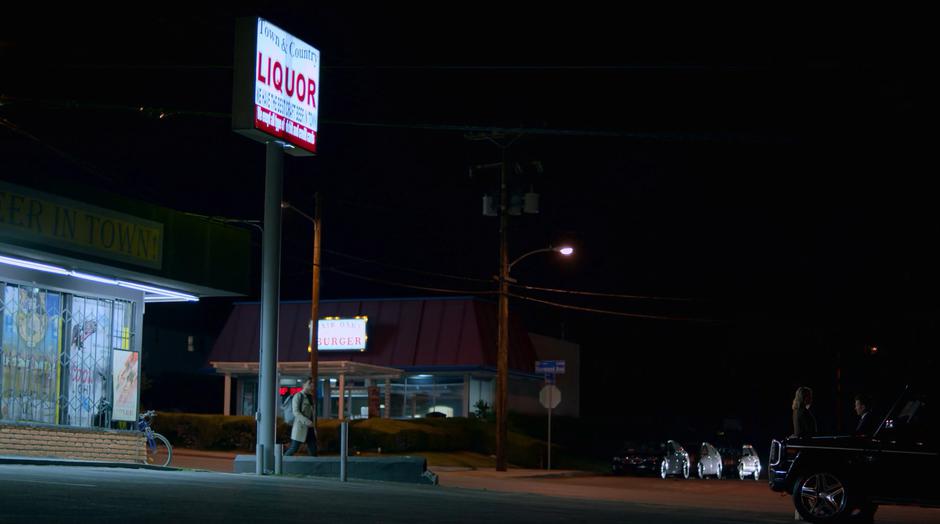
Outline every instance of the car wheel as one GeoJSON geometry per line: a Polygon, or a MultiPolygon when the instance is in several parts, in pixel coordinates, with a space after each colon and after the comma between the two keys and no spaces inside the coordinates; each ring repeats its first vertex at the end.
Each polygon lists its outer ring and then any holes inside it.
{"type": "Polygon", "coordinates": [[[700,461],[697,468],[698,477],[703,480],[705,477],[705,473],[703,464],[700,461]]]}
{"type": "Polygon", "coordinates": [[[760,479],[760,469],[759,467],[755,469],[753,473],[753,478],[755,481],[759,481],[760,479]]]}
{"type": "Polygon", "coordinates": [[[723,468],[720,464],[717,470],[716,479],[721,479],[722,477],[723,468]]]}
{"type": "Polygon", "coordinates": [[[662,479],[666,479],[668,475],[667,461],[663,460],[661,464],[661,468],[660,475],[662,479]]]}
{"type": "Polygon", "coordinates": [[[688,462],[685,462],[683,466],[682,472],[683,476],[684,479],[688,479],[690,475],[690,467],[688,462]]]}
{"type": "Polygon", "coordinates": [[[840,521],[848,515],[850,506],[848,502],[849,492],[848,488],[840,477],[835,474],[827,472],[815,472],[800,478],[794,486],[793,497],[796,510],[807,521],[818,523],[828,523],[840,521]]]}
{"type": "Polygon", "coordinates": [[[746,476],[743,464],[739,464],[737,470],[738,468],[739,479],[744,480],[746,476]]]}

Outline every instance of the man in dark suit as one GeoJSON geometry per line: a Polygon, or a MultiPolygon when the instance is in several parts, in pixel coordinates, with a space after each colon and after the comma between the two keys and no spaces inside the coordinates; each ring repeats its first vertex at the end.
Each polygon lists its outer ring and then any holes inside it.
{"type": "Polygon", "coordinates": [[[855,395],[854,409],[859,418],[857,425],[854,432],[855,436],[871,436],[877,428],[877,421],[870,411],[871,403],[871,398],[867,395],[863,394],[855,395]]]}

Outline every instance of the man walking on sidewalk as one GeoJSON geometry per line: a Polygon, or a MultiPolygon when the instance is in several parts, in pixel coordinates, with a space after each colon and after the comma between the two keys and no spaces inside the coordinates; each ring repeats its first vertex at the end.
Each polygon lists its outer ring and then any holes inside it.
{"type": "Polygon", "coordinates": [[[303,386],[302,391],[298,392],[291,400],[291,409],[294,417],[291,435],[291,445],[285,453],[286,457],[293,455],[299,450],[301,444],[306,442],[309,456],[317,456],[316,417],[315,397],[316,385],[314,378],[308,377],[303,386]]]}

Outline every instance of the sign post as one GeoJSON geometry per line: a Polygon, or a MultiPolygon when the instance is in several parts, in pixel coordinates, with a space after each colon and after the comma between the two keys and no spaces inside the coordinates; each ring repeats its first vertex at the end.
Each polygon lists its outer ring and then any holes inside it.
{"type": "Polygon", "coordinates": [[[261,18],[245,18],[237,20],[236,29],[233,86],[232,129],[236,132],[266,145],[261,302],[261,336],[257,422],[256,472],[261,473],[273,471],[276,421],[276,390],[281,233],[281,214],[284,154],[310,156],[316,153],[319,69],[319,50],[261,18]]]}
{"type": "Polygon", "coordinates": [[[562,396],[560,391],[557,386],[550,384],[546,384],[542,389],[539,396],[540,402],[548,411],[548,424],[547,433],[548,437],[547,462],[547,469],[551,471],[551,443],[552,441],[551,432],[552,410],[560,404],[562,396]]]}
{"type": "Polygon", "coordinates": [[[545,377],[545,385],[540,392],[540,403],[548,410],[547,445],[547,469],[551,471],[551,428],[552,410],[560,404],[561,400],[561,392],[555,385],[555,375],[565,373],[566,368],[566,364],[564,360],[547,360],[543,361],[536,361],[535,366],[537,373],[543,373],[545,377]]]}

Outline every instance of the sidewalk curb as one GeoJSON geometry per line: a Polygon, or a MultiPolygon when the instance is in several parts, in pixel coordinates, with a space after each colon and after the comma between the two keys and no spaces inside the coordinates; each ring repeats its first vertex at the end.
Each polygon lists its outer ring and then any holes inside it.
{"type": "Polygon", "coordinates": [[[0,465],[29,465],[52,466],[103,467],[127,469],[144,469],[160,471],[181,471],[181,468],[157,466],[146,464],[111,462],[85,460],[67,459],[51,457],[29,457],[7,456],[0,456],[0,465]]]}
{"type": "Polygon", "coordinates": [[[584,477],[601,476],[598,473],[586,471],[570,471],[568,472],[551,473],[527,475],[514,477],[514,478],[525,479],[531,479],[544,478],[548,479],[557,478],[569,478],[584,477]]]}
{"type": "Polygon", "coordinates": [[[207,452],[182,449],[173,449],[173,456],[186,457],[209,458],[224,460],[233,460],[238,454],[234,452],[230,453],[222,452],[207,452]]]}

